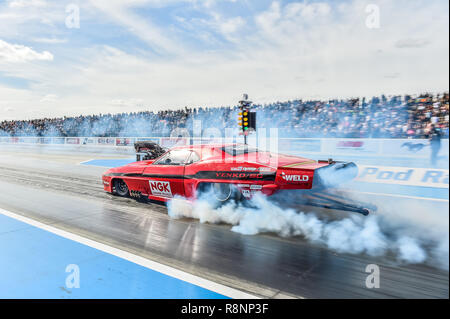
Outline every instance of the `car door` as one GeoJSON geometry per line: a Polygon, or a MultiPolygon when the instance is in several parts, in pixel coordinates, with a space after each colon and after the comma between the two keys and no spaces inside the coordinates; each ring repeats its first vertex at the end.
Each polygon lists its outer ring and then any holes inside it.
{"type": "Polygon", "coordinates": [[[185,165],[190,155],[190,150],[180,149],[178,150],[172,150],[165,154],[150,165],[144,170],[143,175],[147,182],[148,192],[150,199],[162,199],[164,200],[172,198],[177,195],[181,196],[185,196],[184,181],[184,175],[185,165]]]}

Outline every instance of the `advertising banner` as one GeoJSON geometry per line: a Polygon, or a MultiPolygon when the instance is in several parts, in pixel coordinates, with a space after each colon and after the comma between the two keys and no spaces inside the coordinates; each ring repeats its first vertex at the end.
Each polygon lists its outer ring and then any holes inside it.
{"type": "Polygon", "coordinates": [[[165,137],[161,138],[161,146],[167,148],[169,148],[177,146],[182,146],[189,145],[190,141],[190,139],[181,137],[177,138],[176,138],[165,137]]]}
{"type": "Polygon", "coordinates": [[[67,137],[69,138],[66,138],[66,144],[75,145],[81,144],[80,143],[80,138],[71,137],[67,137]]]}
{"type": "Polygon", "coordinates": [[[368,166],[362,165],[358,165],[359,173],[356,181],[371,183],[391,184],[442,188],[449,188],[449,171],[442,169],[420,168],[396,167],[368,166]]]}
{"type": "MultiPolygon", "coordinates": [[[[425,139],[387,139],[382,141],[382,146],[381,153],[387,155],[401,155],[409,157],[430,157],[431,149],[429,141],[425,139]]],[[[439,156],[449,156],[449,146],[448,139],[442,139],[441,142],[441,147],[439,152],[439,156]]]]}
{"type": "Polygon", "coordinates": [[[38,139],[34,137],[20,137],[18,141],[18,143],[34,144],[38,143],[38,139]]]}
{"type": "Polygon", "coordinates": [[[41,137],[43,138],[39,138],[38,141],[39,144],[52,144],[52,138],[50,137],[41,137]]]}
{"type": "Polygon", "coordinates": [[[148,141],[153,142],[159,144],[160,144],[160,138],[136,138],[136,142],[139,141],[148,141]]]}
{"type": "Polygon", "coordinates": [[[115,145],[115,142],[116,138],[110,137],[101,137],[97,139],[97,143],[100,145],[115,145]]]}
{"type": "Polygon", "coordinates": [[[52,144],[65,144],[65,138],[61,137],[54,137],[52,140],[52,144]]]}
{"type": "Polygon", "coordinates": [[[323,152],[331,154],[379,154],[381,149],[381,141],[376,139],[323,139],[322,142],[324,143],[323,152]]]}
{"type": "Polygon", "coordinates": [[[134,138],[116,138],[116,146],[130,146],[134,145],[134,138]]]}
{"type": "Polygon", "coordinates": [[[91,137],[84,137],[86,138],[81,138],[81,144],[84,145],[94,145],[96,141],[96,139],[91,137]]]}

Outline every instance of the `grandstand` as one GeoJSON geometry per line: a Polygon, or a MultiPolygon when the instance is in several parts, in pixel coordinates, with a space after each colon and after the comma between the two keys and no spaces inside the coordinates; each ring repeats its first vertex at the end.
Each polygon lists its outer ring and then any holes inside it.
{"type": "MultiPolygon", "coordinates": [[[[258,115],[258,126],[268,128],[280,128],[279,137],[331,137],[374,138],[425,138],[432,123],[440,128],[445,139],[449,137],[449,94],[423,94],[416,96],[387,96],[357,99],[318,101],[306,101],[298,100],[272,103],[263,105],[254,105],[258,115]]],[[[206,108],[185,108],[181,110],[170,110],[154,112],[147,111],[134,113],[106,114],[72,117],[11,121],[0,122],[0,136],[62,136],[107,137],[132,136],[136,137],[169,136],[171,131],[176,128],[185,128],[192,130],[194,120],[201,120],[203,128],[212,127],[222,129],[235,126],[238,108],[234,107],[206,108]]]]}

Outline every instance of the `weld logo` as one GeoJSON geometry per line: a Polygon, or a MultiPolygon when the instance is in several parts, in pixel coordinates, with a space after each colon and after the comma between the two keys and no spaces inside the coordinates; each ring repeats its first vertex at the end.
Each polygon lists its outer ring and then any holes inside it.
{"type": "Polygon", "coordinates": [[[158,181],[151,181],[150,179],[149,184],[151,193],[156,196],[171,197],[173,197],[172,192],[170,186],[170,182],[158,181]]]}
{"type": "Polygon", "coordinates": [[[309,176],[307,175],[286,175],[283,171],[281,174],[281,178],[285,180],[285,181],[292,182],[308,182],[309,180],[309,176]]]}

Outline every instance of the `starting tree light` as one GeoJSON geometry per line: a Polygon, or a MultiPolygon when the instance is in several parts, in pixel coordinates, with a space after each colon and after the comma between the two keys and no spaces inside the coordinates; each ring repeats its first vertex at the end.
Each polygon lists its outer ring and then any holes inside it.
{"type": "Polygon", "coordinates": [[[240,107],[239,105],[240,110],[238,114],[238,124],[240,128],[241,132],[241,134],[243,134],[245,138],[245,144],[246,142],[246,136],[251,132],[256,130],[256,112],[252,112],[250,111],[252,102],[248,100],[248,95],[244,94],[243,100],[239,101],[240,107]]]}

